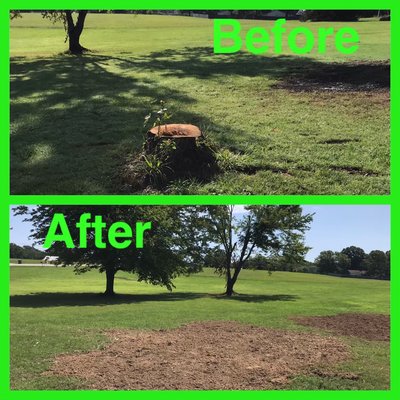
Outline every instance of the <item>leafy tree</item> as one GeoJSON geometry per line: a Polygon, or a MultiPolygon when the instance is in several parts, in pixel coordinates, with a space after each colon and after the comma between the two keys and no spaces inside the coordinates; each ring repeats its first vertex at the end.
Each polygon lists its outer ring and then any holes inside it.
{"type": "Polygon", "coordinates": [[[124,271],[136,273],[138,281],[143,281],[156,285],[164,286],[171,291],[174,286],[172,281],[177,275],[200,271],[201,265],[196,255],[199,254],[197,243],[193,238],[191,227],[187,218],[192,215],[179,207],[100,206],[38,206],[30,210],[26,207],[20,206],[15,209],[16,214],[26,214],[26,220],[31,222],[33,226],[32,236],[38,244],[43,244],[55,212],[64,214],[71,236],[75,244],[75,248],[67,248],[64,242],[58,241],[54,242],[48,253],[58,256],[62,266],[73,265],[76,274],[80,274],[92,269],[97,269],[106,274],[106,286],[105,295],[114,295],[114,276],[119,271],[124,271]],[[102,230],[101,242],[107,243],[108,233],[111,223],[123,221],[131,226],[135,226],[136,221],[152,221],[152,229],[145,232],[144,247],[139,249],[132,245],[124,249],[117,249],[111,246],[104,248],[99,248],[95,244],[96,239],[92,229],[86,231],[87,248],[77,247],[80,237],[80,232],[76,225],[83,213],[91,213],[92,218],[96,215],[101,216],[106,225],[102,230]]]}
{"type": "Polygon", "coordinates": [[[284,255],[291,259],[302,259],[308,250],[303,241],[304,234],[312,220],[312,214],[302,215],[302,210],[300,206],[249,206],[245,208],[247,212],[241,217],[234,217],[234,206],[210,206],[199,209],[196,222],[197,236],[208,242],[208,251],[214,252],[218,249],[224,253],[224,262],[214,267],[216,271],[226,278],[226,296],[232,296],[234,292],[234,287],[241,271],[245,266],[254,251],[266,255],[284,255]]]}
{"type": "Polygon", "coordinates": [[[326,251],[322,251],[319,255],[315,260],[315,263],[318,269],[318,272],[322,274],[335,273],[336,273],[336,268],[335,255],[333,251],[328,250],[326,251]]]}
{"type": "Polygon", "coordinates": [[[367,271],[367,275],[374,278],[385,279],[390,279],[390,252],[386,253],[380,250],[372,250],[367,256],[365,260],[365,264],[367,271]]]}
{"type": "Polygon", "coordinates": [[[339,274],[344,275],[348,275],[349,273],[348,271],[351,267],[351,260],[346,254],[339,252],[335,252],[334,257],[335,257],[336,271],[339,274]]]}
{"type": "Polygon", "coordinates": [[[263,270],[276,270],[275,265],[275,259],[266,257],[261,254],[255,254],[255,255],[249,258],[246,264],[246,268],[248,269],[263,270]]]}
{"type": "Polygon", "coordinates": [[[24,258],[23,255],[24,255],[23,248],[13,243],[10,243],[10,258],[16,258],[20,259],[24,258]]]}
{"type": "Polygon", "coordinates": [[[351,268],[349,269],[358,270],[362,270],[363,268],[363,262],[366,256],[366,254],[362,248],[354,246],[350,246],[343,249],[341,252],[342,253],[349,257],[349,258],[351,262],[351,268]]]}
{"type": "Polygon", "coordinates": [[[261,254],[256,254],[248,259],[246,266],[247,269],[251,269],[271,271],[278,271],[301,272],[315,272],[316,268],[313,263],[308,262],[304,259],[292,259],[289,257],[282,255],[275,255],[268,257],[266,257],[261,254]]]}
{"type": "Polygon", "coordinates": [[[321,21],[357,21],[359,17],[359,10],[306,10],[303,16],[302,15],[302,20],[321,21]]]}
{"type": "Polygon", "coordinates": [[[205,253],[204,259],[204,266],[213,268],[217,268],[218,267],[225,262],[225,257],[224,253],[221,249],[217,248],[215,248],[205,253]]]}
{"type": "Polygon", "coordinates": [[[316,259],[315,263],[318,269],[318,272],[322,274],[348,274],[348,269],[350,268],[351,262],[348,256],[340,252],[334,252],[329,250],[327,251],[322,251],[316,259]]]}
{"type": "Polygon", "coordinates": [[[38,260],[42,259],[45,255],[45,253],[44,252],[37,249],[32,246],[29,246],[25,245],[21,247],[16,244],[12,243],[10,243],[10,258],[29,259],[34,259],[38,260]]]}
{"type": "MultiPolygon", "coordinates": [[[[40,12],[43,18],[47,19],[53,23],[62,22],[66,33],[66,42],[68,39],[69,47],[68,52],[72,54],[81,54],[86,50],[80,43],[80,39],[84,26],[88,10],[45,10],[40,12]],[[77,18],[74,19],[75,13],[77,18]]],[[[17,10],[12,10],[10,13],[10,20],[22,17],[21,11],[17,10]]]]}
{"type": "Polygon", "coordinates": [[[391,254],[390,250],[385,253],[386,254],[388,269],[389,267],[389,278],[390,276],[390,266],[391,264],[390,259],[391,261],[390,252],[391,254]]]}

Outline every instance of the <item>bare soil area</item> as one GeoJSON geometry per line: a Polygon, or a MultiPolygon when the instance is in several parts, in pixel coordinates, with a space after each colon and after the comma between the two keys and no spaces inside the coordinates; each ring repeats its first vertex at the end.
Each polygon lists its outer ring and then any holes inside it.
{"type": "Polygon", "coordinates": [[[285,89],[296,92],[377,92],[390,90],[390,63],[387,61],[376,62],[329,63],[322,64],[316,69],[310,69],[308,72],[303,70],[296,72],[284,82],[279,83],[274,86],[279,89],[285,89]]]}
{"type": "Polygon", "coordinates": [[[386,341],[390,340],[390,315],[374,314],[352,314],[341,314],[333,316],[300,317],[293,318],[293,320],[302,325],[325,329],[337,333],[341,335],[357,337],[369,340],[386,341]]]}
{"type": "Polygon", "coordinates": [[[308,371],[329,369],[333,365],[349,358],[349,348],[337,338],[251,326],[233,322],[213,321],[191,323],[175,329],[151,331],[127,330],[114,330],[106,332],[112,342],[103,349],[85,353],[65,354],[57,357],[46,375],[72,376],[86,379],[90,388],[104,390],[138,390],[142,389],[197,390],[217,390],[270,389],[281,388],[294,376],[308,371]]]}

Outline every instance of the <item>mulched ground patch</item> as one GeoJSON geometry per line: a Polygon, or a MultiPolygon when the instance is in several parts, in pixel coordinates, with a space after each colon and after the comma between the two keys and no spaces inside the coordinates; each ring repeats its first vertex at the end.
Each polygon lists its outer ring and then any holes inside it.
{"type": "Polygon", "coordinates": [[[306,71],[303,69],[296,71],[284,81],[274,85],[275,88],[288,90],[294,92],[366,92],[389,91],[390,87],[390,63],[387,61],[376,61],[374,62],[331,63],[325,63],[318,66],[318,68],[310,68],[306,71]]]}
{"type": "Polygon", "coordinates": [[[328,330],[332,332],[335,332],[341,335],[357,337],[369,340],[386,341],[390,340],[390,315],[372,314],[341,314],[333,316],[300,317],[291,318],[299,324],[328,330]]]}
{"type": "Polygon", "coordinates": [[[103,349],[84,353],[59,355],[55,360],[51,368],[45,375],[66,375],[87,379],[89,388],[110,390],[135,389],[217,390],[222,389],[269,389],[280,388],[294,376],[316,368],[320,369],[348,359],[349,355],[348,347],[336,338],[309,334],[256,327],[233,322],[218,322],[191,323],[175,329],[151,331],[127,330],[114,330],[105,332],[111,338],[111,343],[103,349]]]}

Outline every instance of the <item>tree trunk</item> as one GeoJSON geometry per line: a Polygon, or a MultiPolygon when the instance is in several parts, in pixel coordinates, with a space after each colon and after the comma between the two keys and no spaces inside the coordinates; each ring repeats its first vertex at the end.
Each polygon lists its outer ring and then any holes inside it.
{"type": "Polygon", "coordinates": [[[229,298],[230,297],[235,293],[233,289],[236,282],[238,278],[240,272],[242,268],[241,266],[236,266],[232,277],[231,278],[230,273],[228,274],[227,275],[226,289],[225,296],[226,294],[229,298]]]}
{"type": "Polygon", "coordinates": [[[226,290],[225,295],[229,297],[231,297],[234,293],[234,292],[233,288],[235,283],[233,279],[228,279],[226,285],[226,290]]]}
{"type": "Polygon", "coordinates": [[[80,41],[80,35],[74,33],[71,35],[70,33],[69,38],[69,53],[72,54],[82,54],[85,49],[85,48],[81,46],[80,41]]]}
{"type": "Polygon", "coordinates": [[[80,54],[87,49],[83,47],[80,43],[80,37],[84,27],[85,17],[86,19],[87,11],[83,10],[79,11],[77,20],[76,24],[74,24],[71,11],[66,11],[66,17],[68,30],[69,48],[69,53],[74,54],[80,54]]]}
{"type": "Polygon", "coordinates": [[[115,272],[114,268],[107,268],[106,271],[106,290],[103,294],[107,296],[111,296],[115,295],[114,288],[114,284],[115,272]]]}
{"type": "Polygon", "coordinates": [[[82,54],[85,49],[80,43],[80,33],[78,36],[78,34],[74,32],[75,33],[69,34],[69,53],[74,54],[82,54]]]}

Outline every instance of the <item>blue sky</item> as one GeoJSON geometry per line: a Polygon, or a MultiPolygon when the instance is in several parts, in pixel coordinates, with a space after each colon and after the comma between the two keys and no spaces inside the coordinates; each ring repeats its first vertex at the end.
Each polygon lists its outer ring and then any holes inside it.
{"type": "MultiPolygon", "coordinates": [[[[302,210],[306,213],[315,213],[314,220],[309,231],[306,235],[306,244],[313,249],[305,257],[312,262],[318,254],[324,250],[330,250],[339,251],[345,247],[352,245],[358,246],[362,248],[367,252],[377,249],[386,251],[390,249],[390,207],[382,205],[371,206],[367,205],[363,206],[353,205],[325,205],[321,206],[304,206],[302,210]]],[[[31,227],[29,223],[23,221],[23,217],[18,216],[16,217],[11,214],[11,220],[10,241],[20,245],[33,244],[29,237],[31,227]]],[[[237,206],[235,211],[239,214],[244,211],[243,206],[237,206]]]]}
{"type": "Polygon", "coordinates": [[[363,248],[367,252],[374,250],[382,250],[386,251],[390,249],[390,207],[383,205],[370,206],[368,205],[360,206],[356,205],[346,206],[304,206],[303,211],[309,213],[315,213],[314,220],[310,230],[306,235],[306,241],[307,245],[314,248],[307,255],[307,260],[314,260],[322,250],[330,250],[339,251],[348,246],[353,245],[363,248]]]}

